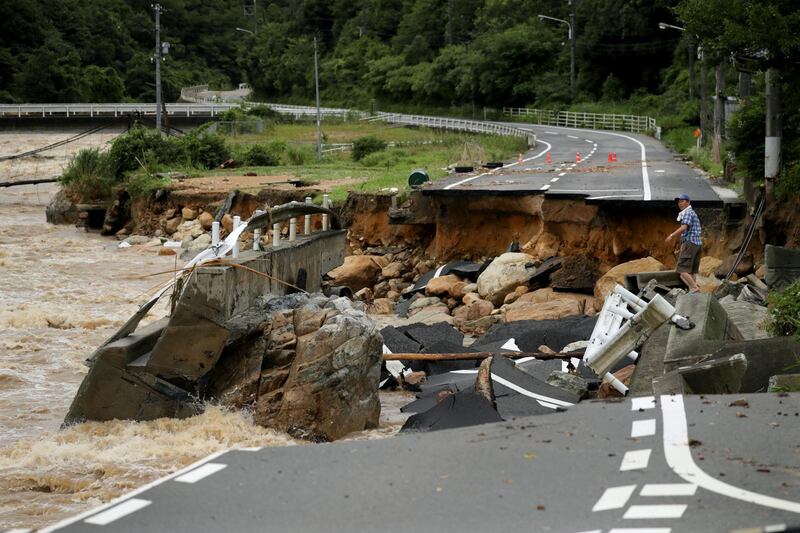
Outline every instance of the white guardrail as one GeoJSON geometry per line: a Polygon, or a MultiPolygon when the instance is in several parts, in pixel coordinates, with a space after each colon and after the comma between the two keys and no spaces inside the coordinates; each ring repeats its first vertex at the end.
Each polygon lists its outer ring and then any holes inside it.
{"type": "Polygon", "coordinates": [[[366,120],[381,121],[393,124],[397,124],[465,132],[507,136],[512,136],[525,138],[531,147],[536,146],[536,136],[532,131],[517,127],[498,123],[439,117],[379,112],[366,120]]]}
{"type": "Polygon", "coordinates": [[[578,128],[628,131],[636,133],[643,133],[658,136],[659,129],[654,118],[646,116],[617,114],[608,114],[562,111],[544,110],[528,108],[503,107],[503,114],[514,117],[521,117],[532,118],[534,122],[543,125],[578,128]]]}

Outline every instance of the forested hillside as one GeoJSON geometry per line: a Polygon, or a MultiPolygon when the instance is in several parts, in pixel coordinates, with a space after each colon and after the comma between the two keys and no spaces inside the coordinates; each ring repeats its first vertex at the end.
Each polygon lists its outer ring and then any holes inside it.
{"type": "MultiPolygon", "coordinates": [[[[255,17],[246,15],[245,5],[253,0],[163,0],[162,39],[173,45],[164,64],[165,99],[175,101],[181,86],[204,82],[220,88],[248,80],[263,98],[308,101],[313,97],[313,37],[319,38],[321,90],[326,101],[367,107],[373,98],[382,103],[398,102],[433,106],[559,104],[569,102],[569,44],[566,25],[536,18],[538,13],[568,20],[570,8],[566,0],[258,0],[255,17]],[[237,31],[237,26],[257,33],[237,31]]],[[[154,18],[150,0],[1,0],[0,5],[0,101],[37,102],[153,100],[154,18]]],[[[675,22],[675,0],[580,0],[577,5],[577,99],[622,99],[637,91],[661,92],[665,86],[685,85],[686,44],[679,33],[658,31],[657,22],[675,22]]]]}

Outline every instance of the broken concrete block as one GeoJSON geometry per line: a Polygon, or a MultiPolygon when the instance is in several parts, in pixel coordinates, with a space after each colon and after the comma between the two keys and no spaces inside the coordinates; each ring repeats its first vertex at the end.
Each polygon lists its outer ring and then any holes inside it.
{"type": "Polygon", "coordinates": [[[773,375],[794,372],[795,365],[800,361],[800,341],[795,337],[774,337],[770,338],[736,342],[732,341],[723,342],[721,347],[712,354],[713,359],[743,352],[749,363],[742,379],[741,392],[747,393],[754,392],[763,392],[769,379],[773,375]]]}
{"type": "Polygon", "coordinates": [[[664,362],[667,370],[671,370],[678,366],[684,365],[695,357],[711,353],[721,346],[720,341],[731,340],[742,340],[743,336],[733,322],[729,320],[726,312],[713,295],[704,293],[688,293],[677,298],[676,313],[681,316],[687,317],[695,324],[695,328],[688,330],[677,328],[672,328],[669,335],[664,362]]]}
{"type": "Polygon", "coordinates": [[[769,378],[768,392],[800,392],[800,374],[785,374],[781,375],[776,375],[769,378]]]}
{"type": "Polygon", "coordinates": [[[768,310],[766,307],[745,301],[741,301],[734,300],[731,296],[727,296],[718,302],[726,312],[729,320],[735,325],[742,335],[743,340],[748,340],[768,338],[772,336],[767,330],[768,314],[768,310]]]}
{"type": "Polygon", "coordinates": [[[800,249],[766,245],[765,250],[765,264],[766,268],[765,281],[770,288],[780,291],[795,280],[800,278],[800,249]]]}
{"type": "Polygon", "coordinates": [[[748,361],[744,354],[739,353],[731,356],[709,359],[699,363],[681,367],[655,379],[653,383],[653,391],[655,395],[666,394],[732,394],[741,392],[742,386],[742,379],[748,367],[748,361]]]}
{"type": "Polygon", "coordinates": [[[118,368],[123,368],[132,361],[153,348],[168,322],[168,318],[163,318],[146,326],[137,329],[134,333],[100,347],[87,361],[90,365],[99,359],[118,368]]]}
{"type": "Polygon", "coordinates": [[[580,376],[568,372],[558,371],[553,371],[547,378],[546,382],[550,385],[565,390],[574,394],[579,398],[583,398],[588,392],[588,386],[586,381],[580,376]]]}

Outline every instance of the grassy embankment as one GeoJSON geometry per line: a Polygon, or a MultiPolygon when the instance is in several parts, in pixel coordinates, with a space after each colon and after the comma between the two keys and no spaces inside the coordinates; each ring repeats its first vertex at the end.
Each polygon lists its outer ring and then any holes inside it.
{"type": "Polygon", "coordinates": [[[212,176],[240,175],[246,172],[255,172],[261,175],[291,175],[307,181],[323,183],[328,180],[347,181],[331,186],[331,198],[335,201],[345,199],[348,190],[374,192],[395,187],[401,190],[406,188],[408,175],[415,169],[424,168],[433,180],[446,176],[448,166],[477,156],[484,161],[509,159],[525,149],[525,141],[517,138],[483,135],[470,135],[426,129],[390,126],[382,123],[350,122],[325,122],[322,128],[325,144],[350,143],[359,138],[371,136],[396,145],[367,155],[356,162],[349,151],[326,152],[321,162],[317,161],[315,148],[316,130],[313,124],[276,124],[263,133],[229,136],[225,138],[237,159],[245,160],[245,154],[254,145],[272,146],[285,144],[278,157],[278,165],[241,167],[228,170],[211,170],[191,173],[195,175],[212,176]]]}

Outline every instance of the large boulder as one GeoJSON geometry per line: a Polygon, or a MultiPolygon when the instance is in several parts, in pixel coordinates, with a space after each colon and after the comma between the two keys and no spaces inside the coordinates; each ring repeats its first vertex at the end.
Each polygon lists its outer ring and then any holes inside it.
{"type": "Polygon", "coordinates": [[[46,208],[46,222],[53,224],[75,224],[78,220],[78,211],[76,206],[68,197],[64,190],[60,189],[53,197],[50,203],[46,208]]]}
{"type": "Polygon", "coordinates": [[[426,294],[432,296],[455,296],[457,285],[462,283],[461,279],[453,274],[432,278],[427,284],[425,290],[426,294]]]}
{"type": "Polygon", "coordinates": [[[454,318],[464,321],[473,321],[490,315],[494,309],[494,306],[488,301],[479,299],[468,304],[456,308],[453,312],[454,318]]]}
{"type": "Polygon", "coordinates": [[[374,286],[377,282],[383,268],[388,265],[388,261],[382,256],[361,255],[347,256],[342,265],[327,273],[327,277],[331,279],[333,285],[342,286],[346,286],[355,292],[363,288],[374,286]]]}
{"type": "Polygon", "coordinates": [[[634,274],[642,272],[651,272],[667,270],[665,265],[653,257],[646,257],[617,265],[604,274],[595,285],[594,294],[596,298],[603,300],[613,291],[615,285],[619,284],[625,286],[625,276],[629,274],[634,274]]]}
{"type": "Polygon", "coordinates": [[[502,305],[505,296],[515,290],[518,286],[527,284],[536,271],[532,256],[524,253],[510,253],[503,254],[495,259],[478,278],[477,285],[478,292],[482,299],[488,300],[496,306],[502,305]]]}

